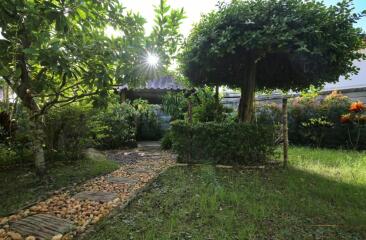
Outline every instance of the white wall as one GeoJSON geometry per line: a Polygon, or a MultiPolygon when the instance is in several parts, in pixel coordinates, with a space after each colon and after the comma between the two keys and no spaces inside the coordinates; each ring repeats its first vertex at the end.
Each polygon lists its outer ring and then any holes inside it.
{"type": "MultiPolygon", "coordinates": [[[[356,75],[350,76],[352,77],[348,80],[347,81],[344,77],[340,77],[339,82],[330,84],[326,84],[323,90],[326,91],[344,89],[366,87],[366,60],[361,60],[363,61],[356,61],[355,60],[354,65],[360,68],[359,73],[356,75]]],[[[362,53],[366,54],[366,49],[365,49],[361,51],[364,52],[362,53]]]]}

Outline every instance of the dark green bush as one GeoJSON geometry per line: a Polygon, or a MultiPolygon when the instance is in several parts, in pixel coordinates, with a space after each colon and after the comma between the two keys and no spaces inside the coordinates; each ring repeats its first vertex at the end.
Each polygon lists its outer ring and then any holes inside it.
{"type": "Polygon", "coordinates": [[[213,121],[218,122],[222,122],[227,118],[226,113],[228,113],[228,109],[224,107],[220,100],[216,98],[213,89],[208,87],[204,87],[206,88],[201,88],[196,91],[195,95],[191,97],[193,105],[192,110],[193,122],[209,122],[213,121]]]}
{"type": "Polygon", "coordinates": [[[94,145],[99,148],[104,149],[110,149],[124,147],[136,147],[136,110],[131,104],[127,103],[120,104],[116,103],[112,104],[105,109],[98,109],[94,110],[94,113],[89,122],[90,135],[93,140],[94,145]]]}
{"type": "Polygon", "coordinates": [[[88,134],[89,131],[88,124],[90,113],[90,108],[86,106],[75,104],[76,105],[71,105],[61,108],[54,108],[45,116],[45,120],[46,126],[45,125],[46,140],[47,160],[69,160],[67,161],[77,160],[83,157],[82,154],[83,150],[90,142],[88,134]]]}
{"type": "Polygon", "coordinates": [[[7,145],[3,144],[0,144],[0,167],[6,167],[12,165],[13,165],[19,162],[19,160],[17,156],[16,151],[7,145]]]}
{"type": "Polygon", "coordinates": [[[136,136],[137,140],[141,141],[148,140],[152,140],[152,141],[161,139],[161,138],[163,134],[160,120],[157,115],[155,111],[154,106],[143,100],[135,100],[132,104],[133,106],[136,110],[136,123],[137,131],[136,136]]]}
{"type": "Polygon", "coordinates": [[[162,139],[161,140],[161,148],[164,150],[170,150],[172,147],[172,134],[170,130],[168,130],[164,135],[162,139]]]}
{"type": "Polygon", "coordinates": [[[29,116],[23,107],[19,104],[13,104],[6,110],[8,111],[6,114],[2,114],[0,126],[0,166],[5,167],[32,165],[33,164],[30,137],[29,120],[29,116]],[[11,115],[11,125],[9,129],[9,123],[11,115]],[[7,117],[3,117],[7,115],[7,117]]]}
{"type": "Polygon", "coordinates": [[[172,123],[172,135],[173,149],[178,155],[179,161],[191,163],[205,163],[243,165],[261,164],[267,160],[273,158],[275,149],[275,130],[272,126],[266,125],[244,124],[228,122],[218,123],[213,122],[203,123],[189,124],[183,121],[176,121],[172,123]]]}
{"type": "Polygon", "coordinates": [[[185,115],[185,114],[188,110],[188,99],[185,97],[183,92],[169,92],[163,96],[162,103],[162,109],[166,114],[170,115],[172,120],[175,120],[184,119],[185,115]]]}

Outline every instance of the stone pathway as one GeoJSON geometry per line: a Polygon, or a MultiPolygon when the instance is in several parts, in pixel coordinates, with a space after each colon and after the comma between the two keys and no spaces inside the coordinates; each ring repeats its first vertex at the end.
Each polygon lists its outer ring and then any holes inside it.
{"type": "Polygon", "coordinates": [[[70,221],[58,218],[51,215],[43,214],[36,214],[19,220],[11,223],[10,228],[23,236],[33,236],[39,239],[51,239],[55,236],[59,237],[75,229],[75,225],[70,221]]]}
{"type": "Polygon", "coordinates": [[[128,201],[142,188],[156,177],[164,170],[174,164],[172,155],[152,147],[148,147],[141,150],[119,151],[110,151],[106,153],[110,159],[119,163],[121,167],[117,170],[107,175],[95,178],[75,187],[74,189],[60,192],[56,191],[49,199],[40,202],[28,209],[22,210],[16,214],[5,218],[0,218],[0,240],[12,240],[24,239],[28,240],[41,239],[64,240],[71,239],[75,236],[85,231],[89,226],[98,222],[102,218],[109,214],[111,210],[128,201]]]}

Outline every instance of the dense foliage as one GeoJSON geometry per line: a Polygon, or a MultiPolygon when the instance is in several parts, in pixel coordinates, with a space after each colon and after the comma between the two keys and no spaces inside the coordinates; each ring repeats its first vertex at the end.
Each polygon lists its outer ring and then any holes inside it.
{"type": "MultiPolygon", "coordinates": [[[[61,161],[68,162],[78,160],[84,158],[84,151],[86,148],[93,147],[101,149],[109,149],[135,147],[138,140],[157,140],[161,138],[162,134],[161,126],[153,106],[142,100],[137,100],[131,103],[118,104],[117,100],[104,108],[93,108],[91,104],[83,103],[72,104],[61,108],[52,108],[45,117],[45,158],[47,162],[61,161]]],[[[30,135],[32,131],[29,126],[29,119],[24,107],[18,105],[15,112],[13,124],[17,126],[16,131],[10,136],[0,142],[0,166],[7,167],[16,166],[20,164],[24,166],[32,165],[31,139],[30,135]]]]}
{"type": "Polygon", "coordinates": [[[151,51],[159,56],[160,64],[163,70],[167,70],[176,60],[177,55],[180,51],[183,40],[183,34],[179,31],[182,21],[185,17],[185,13],[183,8],[177,9],[173,9],[168,5],[167,0],[160,0],[159,5],[155,6],[154,10],[155,14],[153,30],[149,37],[147,39],[147,49],[151,51]]]}
{"type": "Polygon", "coordinates": [[[357,68],[352,64],[353,60],[363,58],[363,54],[357,51],[364,47],[361,30],[352,26],[364,15],[352,13],[352,0],[344,0],[334,6],[328,7],[322,2],[318,1],[286,0],[255,0],[243,1],[239,0],[228,4],[221,4],[217,10],[203,17],[198,25],[196,25],[188,39],[182,58],[184,73],[189,80],[198,85],[227,85],[231,87],[241,87],[242,95],[239,107],[239,119],[247,122],[251,121],[253,113],[254,91],[264,89],[287,89],[298,90],[312,85],[319,86],[326,82],[337,82],[340,75],[347,75],[357,72],[357,68]]]}
{"type": "MultiPolygon", "coordinates": [[[[320,101],[318,96],[312,96],[298,97],[290,101],[288,112],[289,120],[289,136],[290,144],[301,145],[305,145],[318,147],[341,148],[362,149],[366,149],[366,127],[362,120],[358,121],[352,121],[352,119],[348,119],[350,108],[352,104],[351,100],[340,93],[335,91],[320,101]]],[[[281,107],[275,104],[268,104],[270,105],[258,106],[256,113],[256,118],[257,122],[266,124],[270,123],[275,124],[281,124],[281,107]]]]}
{"type": "Polygon", "coordinates": [[[46,116],[45,122],[46,142],[46,160],[54,160],[74,161],[82,158],[82,151],[88,144],[88,139],[87,137],[89,129],[87,125],[89,120],[90,112],[90,107],[83,105],[78,105],[74,104],[66,107],[52,109],[46,116]]]}
{"type": "Polygon", "coordinates": [[[43,1],[16,0],[14,1],[1,1],[0,8],[0,25],[1,33],[4,39],[0,39],[0,76],[18,97],[29,112],[31,123],[32,151],[34,152],[35,164],[40,174],[45,172],[44,151],[43,147],[45,139],[43,115],[55,106],[61,107],[86,97],[92,97],[95,103],[103,103],[113,85],[128,82],[135,78],[134,66],[141,62],[144,39],[143,19],[139,16],[124,11],[118,0],[104,2],[59,0],[43,1]],[[120,38],[109,38],[103,33],[109,25],[125,33],[120,38]]]}
{"type": "Polygon", "coordinates": [[[183,121],[176,121],[172,123],[171,133],[173,150],[179,155],[179,162],[198,163],[232,164],[237,165],[260,164],[274,157],[275,148],[275,132],[273,127],[268,125],[266,126],[262,125],[234,123],[229,122],[217,123],[213,122],[190,124],[183,121]]]}
{"type": "Polygon", "coordinates": [[[184,92],[170,93],[166,94],[163,98],[163,103],[162,107],[163,111],[171,116],[173,120],[182,120],[188,118],[188,104],[190,100],[192,107],[192,118],[193,122],[209,122],[213,121],[217,122],[221,122],[228,118],[228,116],[232,109],[225,108],[221,102],[219,97],[217,97],[212,88],[208,87],[198,88],[194,90],[194,93],[188,95],[184,92]]]}
{"type": "Polygon", "coordinates": [[[131,104],[125,103],[121,105],[117,103],[113,104],[110,104],[107,108],[103,109],[97,109],[93,110],[93,115],[88,123],[90,129],[90,133],[89,133],[93,143],[93,146],[104,149],[110,149],[124,147],[132,147],[136,146],[136,110],[131,104]]]}

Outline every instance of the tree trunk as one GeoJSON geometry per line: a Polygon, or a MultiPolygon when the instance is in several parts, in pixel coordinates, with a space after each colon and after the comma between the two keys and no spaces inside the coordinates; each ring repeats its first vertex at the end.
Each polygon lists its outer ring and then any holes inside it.
{"type": "Polygon", "coordinates": [[[288,146],[289,142],[288,137],[288,115],[287,102],[287,98],[283,98],[282,106],[283,120],[283,141],[283,153],[284,167],[286,168],[288,164],[288,146]]]}
{"type": "Polygon", "coordinates": [[[253,61],[249,66],[245,74],[244,79],[243,85],[241,87],[241,96],[238,110],[239,122],[248,123],[252,122],[253,117],[254,113],[255,88],[256,80],[256,65],[253,61]]]}
{"type": "Polygon", "coordinates": [[[3,92],[4,96],[4,100],[5,106],[6,111],[9,111],[10,108],[9,107],[10,100],[9,99],[9,87],[6,83],[4,86],[4,90],[3,92]]]}
{"type": "Polygon", "coordinates": [[[34,159],[34,162],[37,174],[41,177],[45,174],[46,168],[44,152],[44,146],[45,142],[44,137],[44,133],[43,122],[41,117],[36,117],[38,118],[33,118],[29,121],[31,121],[32,146],[32,150],[34,159]]]}
{"type": "Polygon", "coordinates": [[[218,104],[219,102],[219,85],[216,85],[215,88],[215,99],[218,104]]]}

